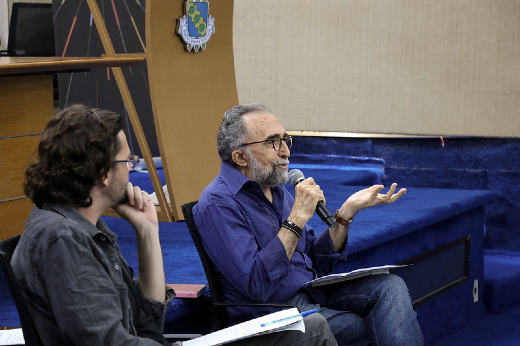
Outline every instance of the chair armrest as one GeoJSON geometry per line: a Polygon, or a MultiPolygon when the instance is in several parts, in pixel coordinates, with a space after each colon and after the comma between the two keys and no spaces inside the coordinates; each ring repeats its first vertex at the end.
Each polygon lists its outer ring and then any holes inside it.
{"type": "Polygon", "coordinates": [[[271,307],[286,307],[291,308],[296,306],[287,303],[271,302],[260,303],[256,302],[215,302],[212,304],[219,306],[250,306],[271,307]]]}

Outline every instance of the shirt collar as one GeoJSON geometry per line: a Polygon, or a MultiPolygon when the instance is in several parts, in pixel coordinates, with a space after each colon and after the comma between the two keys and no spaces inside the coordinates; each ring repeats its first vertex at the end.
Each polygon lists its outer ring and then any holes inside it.
{"type": "Polygon", "coordinates": [[[220,175],[232,193],[236,195],[246,184],[257,184],[259,187],[259,184],[255,182],[250,180],[243,174],[237,169],[230,164],[226,162],[221,163],[220,175]]]}
{"type": "Polygon", "coordinates": [[[45,209],[56,212],[60,214],[64,217],[74,221],[80,225],[81,225],[81,229],[91,236],[92,238],[98,234],[102,233],[106,235],[111,241],[115,243],[117,239],[117,235],[109,229],[102,219],[98,219],[96,226],[95,226],[82,215],[77,209],[70,205],[66,203],[61,203],[44,203],[43,209],[45,209]]]}
{"type": "MultiPolygon", "coordinates": [[[[265,196],[259,184],[255,181],[253,181],[248,178],[237,169],[230,164],[225,162],[221,163],[220,175],[230,190],[235,196],[238,192],[248,185],[250,186],[249,191],[256,191],[257,194],[265,198],[265,196]]],[[[271,188],[273,195],[275,199],[283,199],[283,194],[281,186],[275,186],[271,188]]]]}

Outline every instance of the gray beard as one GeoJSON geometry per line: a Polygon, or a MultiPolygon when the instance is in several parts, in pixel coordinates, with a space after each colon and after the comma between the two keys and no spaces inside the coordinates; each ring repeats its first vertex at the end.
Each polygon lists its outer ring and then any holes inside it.
{"type": "Polygon", "coordinates": [[[258,182],[262,186],[276,186],[285,184],[288,180],[288,171],[278,167],[279,164],[288,164],[289,160],[286,158],[281,158],[277,159],[275,163],[273,163],[272,167],[267,167],[261,164],[254,156],[249,153],[252,177],[254,181],[258,182]]]}

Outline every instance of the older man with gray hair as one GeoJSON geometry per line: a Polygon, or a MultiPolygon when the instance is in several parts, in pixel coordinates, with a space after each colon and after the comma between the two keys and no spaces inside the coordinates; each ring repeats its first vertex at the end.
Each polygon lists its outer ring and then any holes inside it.
{"type": "MultiPolygon", "coordinates": [[[[307,223],[314,213],[318,202],[326,203],[324,193],[311,177],[296,185],[294,198],[283,185],[288,181],[288,168],[292,139],[278,120],[264,105],[247,104],[233,107],[225,113],[217,138],[219,155],[222,161],[220,173],[204,191],[194,209],[194,216],[204,247],[212,261],[226,300],[232,301],[283,302],[292,303],[301,310],[317,309],[328,321],[339,345],[423,345],[423,338],[406,285],[400,277],[388,273],[317,288],[308,287],[304,283],[331,272],[337,262],[347,260],[346,247],[349,229],[355,214],[363,209],[382,204],[393,203],[405,193],[405,188],[397,191],[395,182],[386,194],[380,193],[384,185],[375,185],[357,192],[348,198],[335,213],[335,222],[318,236],[307,223]]],[[[232,323],[269,313],[274,308],[233,307],[227,310],[232,323]]]]}

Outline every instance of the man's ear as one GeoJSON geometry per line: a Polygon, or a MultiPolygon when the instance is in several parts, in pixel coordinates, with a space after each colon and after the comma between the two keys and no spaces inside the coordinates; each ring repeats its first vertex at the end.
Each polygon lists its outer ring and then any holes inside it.
{"type": "Polygon", "coordinates": [[[108,174],[106,174],[105,175],[104,170],[101,170],[100,174],[97,180],[98,183],[106,187],[107,185],[108,187],[109,179],[108,174]]]}
{"type": "Polygon", "coordinates": [[[236,150],[234,151],[233,151],[231,156],[233,161],[239,166],[244,167],[248,166],[249,162],[248,158],[245,152],[241,150],[236,150]]]}

